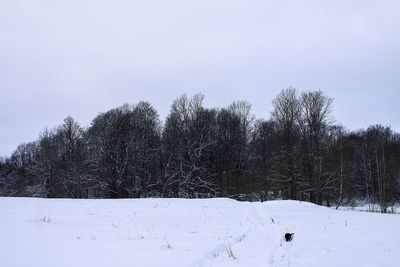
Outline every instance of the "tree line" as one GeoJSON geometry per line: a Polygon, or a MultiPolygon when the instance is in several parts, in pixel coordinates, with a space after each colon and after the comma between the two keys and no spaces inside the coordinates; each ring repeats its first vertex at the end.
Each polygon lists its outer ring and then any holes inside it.
{"type": "Polygon", "coordinates": [[[129,198],[162,197],[200,198],[209,197],[229,197],[241,200],[296,199],[330,206],[345,204],[361,198],[371,203],[378,203],[384,213],[400,199],[400,135],[381,125],[370,126],[366,130],[350,131],[335,122],[331,116],[333,100],[321,91],[300,92],[294,88],[286,88],[272,101],[273,109],[269,120],[255,119],[251,112],[251,105],[245,101],[236,101],[225,108],[206,108],[203,104],[204,96],[200,94],[190,97],[185,94],[174,101],[164,123],[160,121],[157,111],[147,101],[133,105],[127,104],[100,114],[94,118],[89,127],[83,128],[71,117],[65,118],[62,125],[51,130],[45,129],[36,141],[19,145],[9,158],[0,160],[0,196],[29,196],[55,198],[129,198]]]}

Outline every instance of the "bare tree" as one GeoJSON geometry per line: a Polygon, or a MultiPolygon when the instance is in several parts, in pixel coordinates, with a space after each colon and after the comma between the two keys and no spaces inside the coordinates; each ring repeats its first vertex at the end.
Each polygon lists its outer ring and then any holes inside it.
{"type": "Polygon", "coordinates": [[[301,97],[302,101],[302,113],[301,122],[303,135],[306,141],[307,155],[308,160],[307,165],[307,175],[309,180],[310,190],[310,200],[319,204],[322,204],[323,185],[326,179],[326,175],[324,172],[324,155],[326,148],[324,145],[324,139],[327,133],[328,127],[332,124],[333,120],[331,114],[333,99],[328,97],[321,91],[303,92],[301,97]]]}
{"type": "Polygon", "coordinates": [[[299,120],[301,113],[301,103],[299,99],[297,89],[293,88],[288,88],[281,91],[279,95],[273,100],[274,109],[272,113],[272,119],[275,123],[278,131],[280,147],[278,152],[276,154],[276,158],[271,178],[274,181],[283,186],[280,190],[283,190],[283,197],[292,199],[296,199],[300,196],[298,195],[299,169],[298,163],[299,143],[299,120]]]}

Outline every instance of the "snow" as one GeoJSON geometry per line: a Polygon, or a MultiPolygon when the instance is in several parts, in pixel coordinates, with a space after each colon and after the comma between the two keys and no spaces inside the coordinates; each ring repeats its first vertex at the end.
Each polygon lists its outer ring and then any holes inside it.
{"type": "Polygon", "coordinates": [[[297,266],[301,267],[356,266],[393,266],[397,263],[400,250],[400,215],[337,210],[297,201],[272,201],[261,203],[238,202],[230,199],[141,199],[95,200],[42,199],[30,198],[0,198],[0,266],[9,267],[19,266],[30,267],[57,267],[94,266],[98,267],[153,266],[297,266]],[[295,233],[293,241],[287,243],[283,238],[286,231],[295,233]]]}
{"type": "MultiPolygon", "coordinates": [[[[352,205],[343,206],[339,206],[338,209],[343,210],[348,210],[370,212],[377,212],[379,213],[381,209],[380,208],[379,204],[375,203],[369,204],[365,202],[361,201],[359,203],[355,203],[352,205]]],[[[393,213],[400,214],[400,206],[398,203],[393,206],[389,206],[387,210],[387,213],[393,213]]],[[[334,208],[336,207],[331,207],[334,208]]]]}

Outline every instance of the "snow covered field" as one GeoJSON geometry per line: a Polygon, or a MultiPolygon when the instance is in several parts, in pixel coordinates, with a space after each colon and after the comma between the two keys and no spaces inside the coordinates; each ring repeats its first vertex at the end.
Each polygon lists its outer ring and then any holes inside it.
{"type": "MultiPolygon", "coordinates": [[[[370,212],[375,212],[379,213],[380,212],[380,208],[379,204],[355,203],[354,205],[350,206],[339,206],[338,210],[339,209],[342,210],[346,210],[370,212]]],[[[387,210],[387,213],[393,213],[400,214],[400,205],[398,204],[394,205],[396,206],[389,206],[387,210]]],[[[334,208],[336,207],[332,207],[330,208],[334,208]]]]}
{"type": "Polygon", "coordinates": [[[0,266],[7,267],[19,266],[24,267],[56,267],[93,266],[97,267],[172,266],[289,266],[310,267],[347,266],[378,267],[397,265],[400,251],[400,215],[389,215],[352,211],[339,211],[302,202],[292,201],[273,201],[261,203],[238,202],[230,199],[209,199],[195,200],[171,199],[80,200],[18,198],[0,198],[0,266]],[[283,235],[287,232],[295,232],[293,242],[284,242],[283,235]]]}

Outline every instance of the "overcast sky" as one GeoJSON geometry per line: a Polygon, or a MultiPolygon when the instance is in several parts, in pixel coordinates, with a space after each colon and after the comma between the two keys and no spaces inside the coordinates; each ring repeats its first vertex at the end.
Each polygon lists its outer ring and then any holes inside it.
{"type": "Polygon", "coordinates": [[[41,0],[0,0],[0,156],[9,156],[19,143],[36,140],[43,128],[59,126],[68,114],[86,127],[98,113],[123,104],[147,100],[159,111],[161,119],[165,118],[174,99],[184,93],[193,94],[201,91],[206,97],[205,106],[225,106],[237,99],[248,100],[253,106],[253,112],[259,118],[269,118],[272,107],[271,102],[281,89],[291,86],[303,90],[321,90],[334,99],[334,118],[349,129],[364,128],[372,124],[391,125],[394,130],[400,132],[400,1],[281,1],[217,1],[163,1],[41,0]]]}

